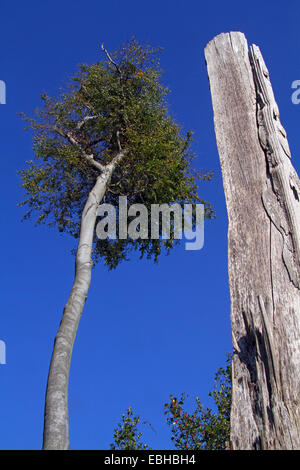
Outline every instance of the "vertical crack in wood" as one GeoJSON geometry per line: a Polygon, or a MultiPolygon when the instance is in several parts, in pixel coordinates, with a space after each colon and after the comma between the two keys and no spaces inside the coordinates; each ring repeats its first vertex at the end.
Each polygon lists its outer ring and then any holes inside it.
{"type": "Polygon", "coordinates": [[[263,322],[263,328],[264,332],[263,337],[267,354],[267,359],[269,363],[269,369],[272,373],[271,374],[272,385],[277,388],[277,384],[279,384],[278,359],[277,355],[277,351],[274,344],[273,325],[271,322],[272,313],[272,309],[270,307],[270,303],[268,299],[266,299],[266,307],[261,295],[259,295],[258,300],[263,322]]]}

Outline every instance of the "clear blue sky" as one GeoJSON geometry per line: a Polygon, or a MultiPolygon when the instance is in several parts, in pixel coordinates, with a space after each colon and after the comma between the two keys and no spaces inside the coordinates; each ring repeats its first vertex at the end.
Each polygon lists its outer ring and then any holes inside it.
{"type": "Polygon", "coordinates": [[[189,393],[192,399],[198,395],[205,405],[211,405],[208,396],[217,368],[225,363],[226,353],[231,350],[230,308],[227,269],[227,219],[218,154],[216,149],[211,102],[203,51],[206,43],[219,33],[237,30],[244,32],[249,42],[260,46],[270,73],[283,124],[287,131],[295,168],[300,170],[300,105],[293,105],[291,99],[291,83],[300,78],[299,55],[299,23],[300,5],[298,1],[240,1],[154,0],[150,2],[112,0],[105,2],[93,0],[10,1],[2,0],[0,8],[0,78],[7,84],[7,105],[0,105],[1,133],[0,144],[1,166],[1,303],[0,338],[7,344],[7,365],[0,365],[0,449],[40,449],[42,444],[43,409],[46,381],[53,342],[73,280],[74,260],[69,250],[75,246],[73,240],[52,229],[36,227],[30,222],[21,223],[22,210],[16,204],[23,198],[17,171],[33,156],[30,134],[23,131],[23,124],[16,114],[21,111],[29,114],[39,105],[41,92],[55,93],[76,70],[79,63],[93,63],[101,58],[100,43],[111,51],[133,35],[139,40],[163,47],[162,62],[165,83],[171,88],[170,111],[180,124],[195,131],[194,151],[199,155],[194,164],[199,168],[212,168],[215,172],[214,182],[201,184],[199,194],[214,204],[218,219],[206,222],[204,248],[199,251],[185,251],[183,245],[175,249],[169,257],[162,257],[158,265],[134,258],[111,273],[100,263],[94,268],[91,287],[74,348],[70,381],[70,436],[72,449],[108,449],[114,428],[129,405],[145,420],[151,423],[156,432],[144,428],[145,440],[155,449],[171,449],[170,432],[163,415],[163,405],[171,394],[189,393]]]}

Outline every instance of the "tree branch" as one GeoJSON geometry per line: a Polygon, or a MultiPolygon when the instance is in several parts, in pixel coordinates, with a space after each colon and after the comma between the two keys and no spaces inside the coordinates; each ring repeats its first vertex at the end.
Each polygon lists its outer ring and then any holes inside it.
{"type": "Polygon", "coordinates": [[[117,145],[118,145],[119,152],[122,152],[122,149],[120,141],[119,130],[116,132],[117,145]]]}
{"type": "MultiPolygon", "coordinates": [[[[86,161],[92,166],[98,170],[103,171],[105,170],[105,166],[95,160],[93,154],[87,154],[77,140],[73,137],[71,132],[67,132],[67,133],[64,132],[59,128],[55,126],[54,125],[53,130],[63,137],[67,139],[70,143],[76,146],[81,152],[86,161]]],[[[79,124],[83,122],[82,126],[84,123],[82,120],[79,124]]]]}
{"type": "Polygon", "coordinates": [[[92,119],[95,119],[100,116],[94,115],[92,116],[88,116],[84,117],[81,121],[77,123],[76,129],[79,130],[81,129],[86,122],[92,119]]]}
{"type": "Polygon", "coordinates": [[[103,50],[106,55],[110,63],[115,66],[115,67],[117,71],[120,75],[122,78],[122,74],[120,69],[117,63],[114,61],[113,60],[108,52],[104,47],[104,45],[102,42],[101,46],[102,52],[103,50]]]}

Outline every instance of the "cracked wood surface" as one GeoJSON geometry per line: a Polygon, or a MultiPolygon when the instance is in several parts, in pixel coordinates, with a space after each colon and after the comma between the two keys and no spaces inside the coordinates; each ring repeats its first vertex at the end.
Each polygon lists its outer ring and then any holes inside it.
{"type": "Polygon", "coordinates": [[[228,215],[228,261],[233,349],[233,391],[231,417],[231,449],[300,449],[300,247],[300,185],[298,176],[292,165],[290,151],[285,131],[280,122],[278,107],[275,100],[267,68],[258,47],[251,45],[249,57],[247,41],[242,33],[233,32],[219,35],[206,45],[205,53],[213,105],[215,131],[222,172],[228,215]]]}

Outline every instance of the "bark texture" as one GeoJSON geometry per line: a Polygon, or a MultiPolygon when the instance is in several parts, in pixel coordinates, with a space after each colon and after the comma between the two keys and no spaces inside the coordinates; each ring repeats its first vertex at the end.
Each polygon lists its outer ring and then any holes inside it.
{"type": "Polygon", "coordinates": [[[69,441],[68,396],[69,375],[71,356],[74,342],[91,281],[92,260],[91,258],[93,239],[98,207],[105,193],[114,169],[123,156],[123,153],[119,153],[110,164],[105,167],[89,195],[82,214],[80,236],[76,255],[74,283],[69,298],[65,307],[59,329],[55,339],[48,378],[45,405],[44,427],[43,450],[66,450],[70,448],[69,441]]]}
{"type": "Polygon", "coordinates": [[[231,449],[300,449],[300,384],[299,380],[300,362],[300,181],[291,163],[291,157],[285,131],[281,124],[267,69],[258,47],[253,44],[249,55],[247,41],[242,33],[233,32],[218,35],[206,46],[205,53],[213,105],[215,131],[222,172],[228,215],[228,260],[233,348],[233,391],[231,415],[231,449]]]}

